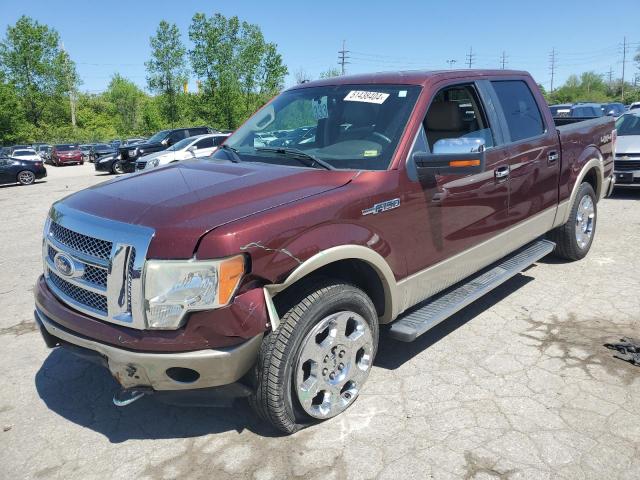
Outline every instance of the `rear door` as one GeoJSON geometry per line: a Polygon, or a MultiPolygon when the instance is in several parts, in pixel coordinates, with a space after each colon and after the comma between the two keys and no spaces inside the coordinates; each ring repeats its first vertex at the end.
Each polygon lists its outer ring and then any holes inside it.
{"type": "Polygon", "coordinates": [[[214,137],[206,137],[196,142],[194,146],[196,147],[194,153],[196,157],[205,157],[211,155],[215,151],[214,142],[214,137]]]}
{"type": "Polygon", "coordinates": [[[560,146],[555,126],[550,115],[544,115],[539,106],[544,100],[535,86],[531,85],[522,78],[515,79],[495,80],[490,82],[496,101],[498,113],[503,124],[503,129],[509,150],[509,175],[510,181],[509,214],[510,224],[514,225],[557,206],[560,165],[560,146]]]}

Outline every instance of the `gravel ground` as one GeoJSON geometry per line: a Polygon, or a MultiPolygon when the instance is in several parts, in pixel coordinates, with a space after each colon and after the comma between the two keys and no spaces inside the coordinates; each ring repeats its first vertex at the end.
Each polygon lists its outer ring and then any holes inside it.
{"type": "Polygon", "coordinates": [[[562,263],[547,258],[410,345],[394,342],[383,331],[379,355],[365,390],[353,408],[337,418],[288,437],[280,437],[255,419],[243,401],[230,408],[214,408],[204,405],[168,405],[148,396],[126,408],[116,409],[110,400],[117,388],[107,371],[76,358],[63,351],[46,349],[33,321],[32,287],[41,270],[40,246],[42,226],[50,204],[69,193],[106,180],[89,166],[49,167],[48,179],[30,187],[0,186],[1,232],[0,281],[0,358],[3,372],[0,396],[0,478],[154,478],[386,478],[397,479],[420,478],[569,478],[640,478],[640,368],[615,359],[602,344],[626,335],[640,337],[640,190],[620,192],[599,204],[598,232],[590,255],[579,263],[562,263]]]}

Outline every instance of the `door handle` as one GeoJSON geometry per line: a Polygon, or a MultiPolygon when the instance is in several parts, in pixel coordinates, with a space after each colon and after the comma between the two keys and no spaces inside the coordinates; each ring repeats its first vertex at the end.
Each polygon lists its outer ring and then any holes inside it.
{"type": "Polygon", "coordinates": [[[508,166],[502,166],[495,169],[494,173],[496,180],[504,180],[509,177],[510,171],[510,167],[508,166]]]}
{"type": "Polygon", "coordinates": [[[559,155],[556,151],[552,151],[548,153],[548,165],[554,165],[559,159],[559,155]]]}

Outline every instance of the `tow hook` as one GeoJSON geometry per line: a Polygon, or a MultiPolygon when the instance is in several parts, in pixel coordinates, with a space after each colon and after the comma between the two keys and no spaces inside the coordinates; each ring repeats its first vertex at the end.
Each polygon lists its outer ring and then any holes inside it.
{"type": "Polygon", "coordinates": [[[139,390],[128,390],[124,389],[115,393],[112,400],[114,405],[118,407],[122,407],[127,406],[138,400],[144,396],[147,392],[139,390]]]}

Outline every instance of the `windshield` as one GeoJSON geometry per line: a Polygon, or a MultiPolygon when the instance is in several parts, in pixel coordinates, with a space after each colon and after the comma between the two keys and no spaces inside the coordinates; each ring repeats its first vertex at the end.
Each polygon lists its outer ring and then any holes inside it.
{"type": "MultiPolygon", "coordinates": [[[[323,161],[336,168],[351,169],[380,170],[387,169],[420,92],[420,86],[368,85],[340,85],[302,88],[284,92],[250,119],[224,143],[235,149],[242,161],[275,162],[299,166],[300,162],[285,155],[280,155],[273,149],[296,149],[323,161]]],[[[215,155],[222,158],[224,152],[215,155]]]]}
{"type": "Polygon", "coordinates": [[[166,131],[161,131],[157,133],[151,137],[147,140],[147,143],[157,143],[161,141],[166,137],[169,132],[169,130],[164,130],[166,131]]]}
{"type": "Polygon", "coordinates": [[[78,149],[74,146],[70,145],[56,145],[55,148],[58,151],[69,151],[78,149]]]}
{"type": "Polygon", "coordinates": [[[194,137],[190,137],[181,140],[166,150],[167,151],[177,151],[181,150],[185,148],[193,142],[194,142],[195,138],[194,137]]]}
{"type": "Polygon", "coordinates": [[[616,121],[616,125],[617,135],[621,136],[640,135],[640,116],[636,115],[624,115],[616,121]]]}
{"type": "Polygon", "coordinates": [[[33,150],[15,150],[13,154],[15,156],[31,156],[36,154],[37,153],[33,150]]]}

